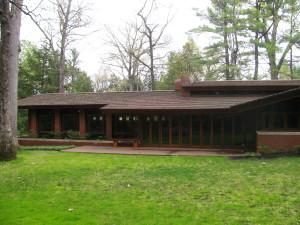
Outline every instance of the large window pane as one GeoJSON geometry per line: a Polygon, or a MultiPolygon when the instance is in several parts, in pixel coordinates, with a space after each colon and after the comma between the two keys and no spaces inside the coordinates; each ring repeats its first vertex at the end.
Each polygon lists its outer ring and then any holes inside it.
{"type": "Polygon", "coordinates": [[[65,110],[61,112],[62,122],[62,129],[65,131],[79,131],[79,112],[76,110],[65,110]]]}
{"type": "Polygon", "coordinates": [[[298,127],[298,114],[296,113],[289,113],[287,116],[287,128],[290,129],[297,129],[298,127]]]}
{"type": "Polygon", "coordinates": [[[96,135],[104,135],[105,131],[105,119],[104,115],[100,114],[102,113],[98,111],[87,111],[86,113],[87,131],[91,136],[96,135]]]}
{"type": "Polygon", "coordinates": [[[113,115],[113,137],[118,138],[134,138],[138,137],[138,129],[139,117],[135,115],[125,114],[115,114],[117,115],[113,115]]]}
{"type": "Polygon", "coordinates": [[[274,113],[273,117],[274,123],[273,128],[276,129],[283,129],[284,127],[284,114],[282,113],[274,113]]]}
{"type": "Polygon", "coordinates": [[[38,128],[39,132],[46,132],[53,131],[54,129],[54,112],[51,110],[39,110],[38,113],[38,128]]]}

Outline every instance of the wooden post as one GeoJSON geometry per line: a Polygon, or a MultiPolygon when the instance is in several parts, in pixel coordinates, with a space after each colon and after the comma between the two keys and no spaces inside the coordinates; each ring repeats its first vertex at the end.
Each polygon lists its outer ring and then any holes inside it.
{"type": "Polygon", "coordinates": [[[258,110],[255,110],[255,131],[259,130],[259,121],[260,123],[259,118],[259,114],[258,110]]]}
{"type": "Polygon", "coordinates": [[[58,108],[56,111],[55,109],[54,116],[54,128],[55,136],[58,137],[60,136],[61,128],[61,120],[60,111],[58,108]]]}
{"type": "Polygon", "coordinates": [[[38,136],[38,132],[37,111],[34,109],[30,109],[29,112],[29,130],[32,137],[36,137],[38,136]]]}
{"type": "Polygon", "coordinates": [[[266,124],[265,115],[267,115],[263,112],[261,113],[262,125],[262,130],[265,130],[266,128],[266,124]]]}
{"type": "Polygon", "coordinates": [[[143,126],[142,117],[140,116],[138,116],[138,138],[140,143],[143,139],[143,134],[144,136],[143,131],[143,126]]]}
{"type": "Polygon", "coordinates": [[[149,143],[152,144],[152,119],[149,123],[149,143]]]}
{"type": "Polygon", "coordinates": [[[85,138],[86,134],[86,123],[85,114],[85,110],[83,109],[81,109],[79,113],[79,126],[80,136],[81,138],[85,138]]]}
{"type": "Polygon", "coordinates": [[[275,125],[274,127],[274,112],[270,112],[272,113],[269,113],[269,120],[270,124],[269,125],[269,129],[272,129],[270,130],[274,129],[275,125]]]}
{"type": "Polygon", "coordinates": [[[222,118],[221,121],[221,145],[224,146],[224,120],[226,119],[222,118]]]}
{"type": "Polygon", "coordinates": [[[169,145],[172,145],[172,117],[171,116],[167,119],[169,119],[169,145]]]}
{"type": "Polygon", "coordinates": [[[288,115],[285,111],[285,113],[283,113],[284,121],[284,129],[287,129],[288,127],[288,115]]]}
{"type": "Polygon", "coordinates": [[[213,145],[214,143],[214,130],[213,123],[214,125],[213,120],[213,119],[214,118],[210,117],[210,145],[213,145]]]}
{"type": "Polygon", "coordinates": [[[160,145],[164,144],[162,142],[163,137],[162,139],[162,122],[160,121],[158,122],[159,126],[159,145],[160,145]]]}
{"type": "MultiPolygon", "coordinates": [[[[182,129],[182,122],[180,118],[178,122],[179,128],[179,145],[182,145],[182,138],[183,140],[182,136],[182,132],[183,134],[182,129]]],[[[178,120],[178,117],[177,118],[178,120]]]]}
{"type": "Polygon", "coordinates": [[[105,123],[106,121],[105,126],[106,131],[105,134],[107,139],[110,140],[112,139],[112,115],[111,113],[107,113],[106,115],[105,113],[105,123]]]}
{"type": "Polygon", "coordinates": [[[233,115],[232,120],[232,135],[231,140],[232,138],[231,143],[233,145],[235,145],[235,118],[233,115]]]}
{"type": "Polygon", "coordinates": [[[246,135],[245,130],[246,132],[245,127],[245,119],[248,119],[244,117],[246,116],[242,115],[244,116],[241,116],[242,130],[243,137],[242,135],[243,139],[243,143],[241,144],[246,145],[246,135]]]}
{"type": "Polygon", "coordinates": [[[200,120],[199,127],[200,131],[200,135],[199,139],[200,137],[200,142],[199,142],[201,146],[204,144],[203,135],[203,123],[201,117],[200,120]]]}
{"type": "Polygon", "coordinates": [[[192,144],[193,137],[193,133],[192,130],[193,132],[192,126],[193,122],[192,124],[192,117],[190,114],[189,121],[189,144],[192,145],[193,143],[192,144]]]}

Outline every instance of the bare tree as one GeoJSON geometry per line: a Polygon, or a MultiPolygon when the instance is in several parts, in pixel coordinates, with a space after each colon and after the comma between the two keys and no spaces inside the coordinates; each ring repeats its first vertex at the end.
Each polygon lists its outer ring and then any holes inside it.
{"type": "Polygon", "coordinates": [[[83,1],[75,3],[73,0],[55,0],[47,2],[42,2],[46,5],[39,4],[41,12],[38,14],[32,12],[33,11],[26,8],[23,12],[30,17],[33,22],[39,29],[42,33],[49,44],[53,52],[57,51],[59,53],[58,58],[58,63],[57,67],[59,71],[59,83],[58,92],[65,92],[65,79],[66,81],[65,69],[66,53],[69,48],[71,43],[77,40],[77,38],[83,36],[79,33],[79,29],[86,27],[89,23],[89,19],[84,14],[87,9],[87,5],[83,1]],[[55,12],[54,18],[47,18],[40,15],[46,13],[42,10],[48,10],[52,7],[55,12]]]}
{"type": "Polygon", "coordinates": [[[59,45],[58,43],[60,55],[59,62],[59,92],[65,92],[65,65],[66,51],[70,43],[74,41],[74,36],[77,35],[76,31],[80,28],[87,26],[89,22],[83,18],[83,15],[85,8],[82,4],[73,5],[73,0],[56,0],[56,2],[54,3],[57,10],[57,14],[59,19],[59,45]]]}
{"type": "Polygon", "coordinates": [[[17,126],[17,82],[18,66],[19,42],[21,22],[21,9],[23,2],[22,0],[0,0],[0,25],[1,33],[0,46],[0,160],[10,160],[16,158],[17,140],[16,134],[17,126]]]}
{"type": "Polygon", "coordinates": [[[108,38],[107,43],[111,47],[111,51],[108,56],[105,63],[110,66],[117,69],[117,70],[124,79],[128,80],[128,87],[129,91],[135,91],[141,89],[140,84],[141,76],[143,75],[144,67],[141,62],[143,57],[146,53],[144,46],[144,37],[139,31],[140,26],[136,23],[131,23],[126,25],[124,29],[119,29],[116,33],[111,29],[107,27],[106,28],[108,34],[108,38]]]}
{"type": "Polygon", "coordinates": [[[165,47],[169,44],[169,40],[163,40],[164,33],[169,23],[169,14],[164,24],[153,23],[151,20],[152,15],[157,8],[155,0],[150,1],[146,0],[143,6],[136,15],[142,20],[142,25],[139,30],[145,37],[147,47],[146,47],[145,51],[148,56],[147,60],[144,60],[136,56],[137,59],[149,70],[150,80],[149,85],[149,89],[154,90],[155,88],[156,75],[155,73],[156,68],[156,64],[158,60],[162,59],[162,57],[157,55],[157,50],[165,47]]]}

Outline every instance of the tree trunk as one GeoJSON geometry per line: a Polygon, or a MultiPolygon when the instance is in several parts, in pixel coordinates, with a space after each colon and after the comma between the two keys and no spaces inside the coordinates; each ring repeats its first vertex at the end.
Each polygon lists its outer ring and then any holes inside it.
{"type": "MultiPolygon", "coordinates": [[[[257,28],[257,27],[256,27],[255,34],[254,52],[254,56],[255,64],[253,80],[258,80],[258,75],[259,59],[259,49],[258,45],[259,39],[259,32],[257,28]]],[[[259,4],[259,0],[256,0],[255,6],[256,12],[259,12],[260,8],[259,4]]],[[[259,16],[256,15],[256,26],[257,26],[257,25],[259,22],[259,16]]]]}
{"type": "Polygon", "coordinates": [[[153,43],[152,34],[149,39],[149,48],[150,64],[150,69],[151,85],[151,90],[155,90],[156,89],[155,85],[155,81],[154,66],[154,56],[153,43]]]}
{"type": "Polygon", "coordinates": [[[61,28],[62,26],[61,35],[60,51],[59,66],[59,91],[60,93],[64,93],[65,91],[65,60],[67,37],[68,36],[67,31],[69,26],[70,12],[71,12],[72,0],[68,0],[68,2],[67,9],[65,13],[63,11],[63,7],[58,3],[57,7],[62,8],[63,18],[61,18],[60,23],[61,28]]]}
{"type": "Polygon", "coordinates": [[[293,63],[293,50],[291,47],[290,52],[290,61],[289,65],[290,71],[290,77],[292,81],[294,78],[293,63]]]}
{"type": "MultiPolygon", "coordinates": [[[[18,95],[17,91],[18,89],[18,60],[20,49],[20,38],[21,16],[21,12],[15,12],[15,16],[11,17],[10,26],[10,32],[14,35],[10,35],[11,41],[10,39],[11,45],[9,46],[10,50],[9,59],[8,58],[9,62],[8,68],[9,72],[9,89],[10,95],[9,93],[10,101],[10,116],[13,135],[16,137],[17,135],[17,123],[18,101],[17,103],[18,95]]],[[[19,11],[19,9],[15,8],[15,10],[19,11]]]]}
{"type": "MultiPolygon", "coordinates": [[[[290,59],[289,65],[290,73],[290,77],[292,80],[294,75],[293,72],[293,49],[291,46],[290,53],[290,57],[289,61],[290,59]]],[[[293,10],[292,10],[290,18],[290,38],[294,37],[293,36],[293,30],[294,32],[293,28],[294,30],[293,26],[294,28],[293,23],[293,10]]]]}
{"type": "Polygon", "coordinates": [[[228,41],[227,30],[227,23],[225,20],[224,25],[224,40],[225,56],[225,79],[227,80],[231,80],[230,71],[229,67],[230,68],[229,51],[228,41]]]}
{"type": "MultiPolygon", "coordinates": [[[[64,87],[65,75],[65,47],[61,47],[59,62],[59,91],[60,93],[64,93],[65,89],[64,87]]],[[[62,45],[64,44],[62,40],[62,45]]]]}
{"type": "Polygon", "coordinates": [[[278,77],[279,71],[277,70],[276,59],[276,54],[274,53],[270,53],[269,56],[269,63],[271,76],[271,80],[277,80],[280,78],[278,77]]]}
{"type": "Polygon", "coordinates": [[[16,135],[17,131],[17,85],[18,63],[19,41],[21,18],[21,12],[14,4],[18,5],[21,8],[23,1],[19,0],[12,3],[7,2],[9,1],[2,1],[0,10],[2,14],[0,19],[1,25],[0,59],[0,160],[10,160],[16,158],[17,143],[17,139],[16,135]]]}
{"type": "Polygon", "coordinates": [[[256,32],[255,37],[254,52],[254,56],[255,64],[254,73],[253,80],[258,80],[258,74],[259,60],[259,56],[258,41],[258,35],[259,35],[257,31],[256,32]]]}

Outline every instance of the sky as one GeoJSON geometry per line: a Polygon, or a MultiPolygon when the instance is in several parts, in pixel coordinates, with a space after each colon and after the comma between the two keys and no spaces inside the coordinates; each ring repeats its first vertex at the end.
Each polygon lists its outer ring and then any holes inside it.
{"type": "MultiPolygon", "coordinates": [[[[84,32],[89,34],[78,40],[72,45],[80,52],[80,67],[85,71],[93,78],[104,66],[102,63],[109,50],[106,45],[105,40],[107,38],[107,34],[105,30],[105,26],[111,27],[113,30],[123,26],[127,22],[133,21],[136,16],[137,11],[140,9],[144,2],[144,0],[88,0],[90,4],[87,13],[91,22],[89,26],[84,32]]],[[[175,50],[179,50],[187,40],[189,36],[188,31],[200,25],[202,20],[194,14],[196,14],[193,8],[197,8],[205,12],[209,4],[210,0],[157,0],[159,11],[155,18],[157,23],[162,23],[166,20],[168,12],[170,12],[172,19],[166,31],[166,34],[171,40],[168,51],[175,50]]],[[[27,40],[37,44],[43,39],[43,35],[32,22],[29,17],[24,15],[22,19],[21,36],[21,40],[27,40]]],[[[47,0],[42,1],[40,5],[39,4],[40,0],[25,0],[25,4],[27,3],[29,9],[34,9],[37,5],[40,6],[33,12],[39,12],[40,9],[46,6],[47,0]]],[[[197,37],[196,41],[200,48],[202,45],[206,45],[209,41],[204,35],[203,37],[197,37]]],[[[47,16],[47,9],[40,17],[47,16]]]]}

